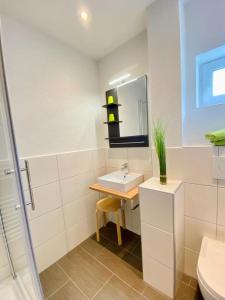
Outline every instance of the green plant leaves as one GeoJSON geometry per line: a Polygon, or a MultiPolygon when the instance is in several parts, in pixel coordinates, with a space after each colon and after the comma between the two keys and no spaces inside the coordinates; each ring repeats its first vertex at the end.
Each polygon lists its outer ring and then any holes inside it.
{"type": "Polygon", "coordinates": [[[165,129],[161,122],[162,121],[157,121],[157,122],[153,124],[153,138],[156,150],[157,155],[159,160],[160,171],[160,175],[166,175],[166,158],[165,139],[165,129]]]}

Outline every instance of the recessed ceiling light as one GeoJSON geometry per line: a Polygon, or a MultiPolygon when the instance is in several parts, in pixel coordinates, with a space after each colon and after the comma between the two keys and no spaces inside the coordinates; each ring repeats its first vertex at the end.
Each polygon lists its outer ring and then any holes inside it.
{"type": "Polygon", "coordinates": [[[85,11],[81,11],[80,15],[83,20],[86,21],[87,21],[89,17],[87,12],[85,11]]]}

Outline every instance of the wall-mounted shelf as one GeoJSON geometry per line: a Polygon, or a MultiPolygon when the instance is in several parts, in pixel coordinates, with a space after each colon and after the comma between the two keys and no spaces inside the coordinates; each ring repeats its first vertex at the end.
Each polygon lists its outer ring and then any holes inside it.
{"type": "Polygon", "coordinates": [[[122,121],[113,121],[109,122],[104,122],[104,124],[116,124],[124,122],[122,121]]]}
{"type": "Polygon", "coordinates": [[[121,104],[113,103],[112,104],[108,104],[101,106],[104,108],[112,108],[116,107],[121,106],[121,104]]]}
{"type": "Polygon", "coordinates": [[[116,137],[120,138],[120,126],[119,124],[123,121],[119,121],[119,106],[121,106],[122,105],[118,103],[117,89],[112,89],[106,92],[106,104],[102,106],[107,109],[107,122],[105,122],[103,123],[108,125],[108,134],[109,138],[116,137]],[[112,119],[113,120],[109,121],[111,118],[112,116],[112,119]],[[110,103],[109,101],[110,99],[110,103]]]}

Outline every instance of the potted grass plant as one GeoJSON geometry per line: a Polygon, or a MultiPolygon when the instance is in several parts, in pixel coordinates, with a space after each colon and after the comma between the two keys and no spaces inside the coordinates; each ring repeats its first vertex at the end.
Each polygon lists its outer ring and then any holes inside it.
{"type": "Polygon", "coordinates": [[[160,173],[160,183],[162,184],[166,184],[167,182],[166,163],[166,158],[165,139],[165,129],[161,122],[159,121],[156,123],[154,123],[153,136],[155,146],[157,155],[158,156],[160,173]]]}

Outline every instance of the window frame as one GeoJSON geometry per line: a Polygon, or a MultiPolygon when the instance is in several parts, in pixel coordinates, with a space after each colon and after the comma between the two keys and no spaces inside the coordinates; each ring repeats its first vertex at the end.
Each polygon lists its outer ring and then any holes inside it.
{"type": "Polygon", "coordinates": [[[201,54],[196,57],[196,104],[197,108],[213,106],[221,104],[225,104],[225,94],[220,95],[216,96],[213,95],[213,72],[225,68],[225,46],[222,46],[201,54]]]}

